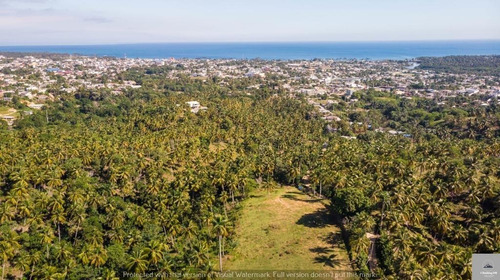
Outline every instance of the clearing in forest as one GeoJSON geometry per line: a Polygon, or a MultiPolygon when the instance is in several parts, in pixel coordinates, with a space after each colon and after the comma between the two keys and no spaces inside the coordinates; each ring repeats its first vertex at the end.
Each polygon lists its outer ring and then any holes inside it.
{"type": "Polygon", "coordinates": [[[258,190],[252,193],[248,199],[242,202],[241,215],[236,226],[236,247],[230,255],[226,256],[224,270],[344,270],[351,271],[347,252],[341,237],[341,231],[334,223],[324,204],[325,200],[312,198],[292,187],[283,187],[269,193],[264,190],[258,190]]]}

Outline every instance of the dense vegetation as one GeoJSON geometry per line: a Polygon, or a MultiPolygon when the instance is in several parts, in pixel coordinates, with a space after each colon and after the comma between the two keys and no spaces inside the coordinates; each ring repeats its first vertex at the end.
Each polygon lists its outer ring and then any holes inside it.
{"type": "Polygon", "coordinates": [[[368,272],[370,261],[375,263],[377,254],[384,273],[388,275],[397,274],[397,279],[470,279],[470,259],[473,252],[499,252],[500,236],[499,158],[500,152],[498,143],[490,145],[469,140],[442,141],[438,140],[414,142],[399,138],[395,139],[354,141],[350,143],[333,143],[324,153],[315,170],[314,182],[322,183],[336,210],[342,216],[347,235],[351,256],[359,270],[368,272]],[[376,245],[370,243],[366,233],[380,235],[376,245]]]}
{"type": "Polygon", "coordinates": [[[1,132],[1,159],[2,197],[0,215],[1,223],[0,246],[3,264],[13,265],[27,277],[42,278],[55,277],[55,272],[62,278],[90,278],[102,275],[122,277],[122,272],[169,271],[179,272],[190,269],[208,271],[212,269],[211,257],[217,250],[217,239],[232,232],[224,209],[256,182],[248,178],[263,178],[263,182],[270,182],[276,166],[277,154],[293,148],[296,140],[308,142],[316,131],[321,131],[320,122],[306,119],[309,109],[298,101],[280,98],[257,100],[246,98],[233,98],[221,99],[215,96],[202,100],[211,108],[198,116],[187,111],[184,103],[188,97],[178,94],[157,95],[137,92],[131,97],[103,97],[98,102],[83,94],[56,104],[48,112],[49,124],[43,111],[19,122],[16,130],[1,132]]]}
{"type": "Polygon", "coordinates": [[[331,199],[335,212],[343,226],[345,241],[356,271],[365,272],[370,269],[394,279],[470,279],[470,260],[472,252],[500,252],[500,176],[499,109],[492,106],[478,110],[472,106],[460,109],[438,106],[435,100],[408,100],[374,91],[357,93],[362,100],[355,106],[342,101],[334,109],[345,119],[337,123],[326,124],[306,101],[280,95],[281,90],[270,80],[247,96],[248,79],[236,80],[222,88],[216,80],[203,81],[186,77],[170,80],[162,78],[168,69],[136,69],[125,74],[125,79],[134,79],[143,87],[118,96],[103,92],[80,90],[74,95],[64,95],[45,109],[18,121],[14,130],[0,129],[0,253],[3,277],[15,275],[31,279],[66,279],[123,277],[124,272],[160,272],[211,271],[219,267],[214,263],[221,250],[232,250],[231,236],[238,203],[251,188],[275,188],[282,184],[302,185],[304,176],[308,177],[314,190],[331,199]],[[207,112],[191,113],[184,103],[195,99],[208,108],[207,112]],[[411,138],[374,131],[379,126],[405,130],[411,138]],[[358,139],[344,139],[340,135],[357,135],[358,139]],[[365,233],[373,234],[372,243],[365,233]]]}
{"type": "Polygon", "coordinates": [[[476,74],[500,76],[500,55],[492,55],[490,56],[457,56],[435,57],[422,57],[418,59],[421,69],[432,70],[438,72],[444,72],[462,74],[476,74]]]}

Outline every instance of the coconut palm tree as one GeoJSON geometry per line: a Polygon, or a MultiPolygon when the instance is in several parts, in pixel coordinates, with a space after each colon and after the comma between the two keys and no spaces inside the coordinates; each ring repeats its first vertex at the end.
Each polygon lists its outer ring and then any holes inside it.
{"type": "Polygon", "coordinates": [[[142,251],[135,251],[129,259],[126,265],[126,269],[133,272],[137,273],[141,273],[145,271],[146,271],[148,262],[147,260],[148,256],[142,251]]]}
{"type": "Polygon", "coordinates": [[[214,216],[212,232],[216,235],[218,239],[219,253],[219,268],[222,273],[222,239],[226,236],[228,235],[228,221],[224,216],[220,215],[216,215],[214,216]]]}
{"type": "Polygon", "coordinates": [[[17,251],[20,246],[20,245],[17,240],[18,240],[17,234],[13,232],[9,233],[11,234],[0,235],[0,258],[2,262],[2,276],[1,280],[4,280],[5,278],[6,265],[9,260],[17,254],[17,251]]]}

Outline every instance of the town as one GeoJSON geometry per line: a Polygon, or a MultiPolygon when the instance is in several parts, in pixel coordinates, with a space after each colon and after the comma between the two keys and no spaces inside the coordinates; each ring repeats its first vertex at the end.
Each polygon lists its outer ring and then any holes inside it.
{"type": "Polygon", "coordinates": [[[73,93],[82,88],[97,91],[104,91],[118,95],[130,89],[142,87],[133,80],[124,80],[120,75],[127,70],[148,67],[168,67],[169,71],[165,75],[166,79],[175,79],[181,76],[186,76],[205,81],[209,79],[217,79],[220,86],[226,86],[230,80],[247,79],[251,81],[247,88],[250,95],[252,89],[258,89],[268,77],[290,96],[305,96],[311,104],[315,106],[326,121],[341,120],[332,111],[333,105],[342,100],[354,105],[358,100],[353,93],[362,90],[372,89],[377,91],[388,92],[409,99],[416,97],[436,100],[440,105],[446,105],[447,99],[459,96],[480,96],[473,101],[476,106],[488,106],[497,101],[500,93],[500,80],[498,76],[450,73],[437,73],[431,70],[424,70],[419,68],[418,60],[401,61],[343,60],[298,60],[290,61],[268,60],[202,59],[128,59],[105,57],[65,56],[67,55],[48,56],[22,55],[13,57],[6,54],[0,56],[0,117],[10,125],[14,124],[15,120],[42,108],[46,102],[57,100],[59,95],[65,93],[73,93]],[[22,106],[13,106],[13,100],[22,106]]]}

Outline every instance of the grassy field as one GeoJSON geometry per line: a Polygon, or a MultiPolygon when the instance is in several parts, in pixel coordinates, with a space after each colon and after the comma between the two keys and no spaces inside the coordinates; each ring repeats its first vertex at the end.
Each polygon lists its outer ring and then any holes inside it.
{"type": "Polygon", "coordinates": [[[236,239],[237,245],[233,252],[225,258],[224,270],[351,270],[346,251],[340,235],[340,229],[334,225],[324,205],[321,200],[312,198],[291,187],[284,187],[269,193],[262,191],[253,192],[249,198],[243,202],[239,224],[236,225],[236,239]]]}
{"type": "Polygon", "coordinates": [[[9,108],[4,106],[0,106],[0,114],[5,114],[9,112],[9,108]]]}
{"type": "Polygon", "coordinates": [[[18,117],[18,113],[15,109],[3,106],[0,106],[0,115],[7,116],[11,116],[18,117]]]}

